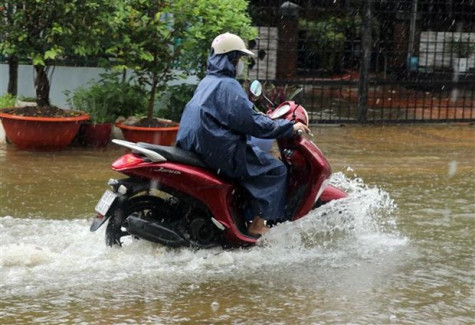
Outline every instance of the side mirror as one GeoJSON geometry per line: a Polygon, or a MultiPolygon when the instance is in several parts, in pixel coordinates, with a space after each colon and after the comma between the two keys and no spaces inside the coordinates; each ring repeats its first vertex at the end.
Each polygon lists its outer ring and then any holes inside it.
{"type": "Polygon", "coordinates": [[[250,91],[253,95],[257,97],[261,96],[262,92],[262,85],[258,80],[254,80],[251,84],[250,87],[250,91]]]}

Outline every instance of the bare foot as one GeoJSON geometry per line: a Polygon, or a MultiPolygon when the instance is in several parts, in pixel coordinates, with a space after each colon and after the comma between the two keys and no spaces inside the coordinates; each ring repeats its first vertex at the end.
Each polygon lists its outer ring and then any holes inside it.
{"type": "Polygon", "coordinates": [[[260,236],[266,233],[270,228],[266,226],[266,221],[263,219],[259,217],[255,217],[252,222],[248,227],[248,234],[252,236],[260,236]]]}

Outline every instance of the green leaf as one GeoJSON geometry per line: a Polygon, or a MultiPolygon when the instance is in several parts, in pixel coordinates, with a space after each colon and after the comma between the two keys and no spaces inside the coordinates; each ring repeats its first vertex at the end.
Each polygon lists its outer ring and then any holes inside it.
{"type": "Polygon", "coordinates": [[[149,52],[143,52],[141,53],[140,54],[140,58],[143,60],[148,61],[152,61],[154,60],[154,56],[149,52]]]}
{"type": "Polygon", "coordinates": [[[42,57],[38,55],[37,55],[33,57],[32,60],[33,65],[45,66],[45,63],[42,57]]]}
{"type": "Polygon", "coordinates": [[[47,51],[46,51],[44,55],[44,59],[55,59],[56,57],[59,53],[59,51],[54,49],[51,50],[47,51]]]}

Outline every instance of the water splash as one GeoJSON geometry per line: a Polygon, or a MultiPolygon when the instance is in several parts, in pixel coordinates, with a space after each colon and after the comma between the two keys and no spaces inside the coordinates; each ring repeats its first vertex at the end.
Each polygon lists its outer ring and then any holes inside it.
{"type": "Polygon", "coordinates": [[[261,243],[283,249],[293,249],[318,247],[324,249],[332,249],[354,254],[355,252],[362,257],[369,257],[372,252],[390,250],[406,243],[407,239],[398,232],[396,218],[397,205],[384,190],[374,187],[367,186],[361,178],[348,178],[342,173],[335,173],[331,179],[331,184],[344,190],[349,194],[347,198],[331,202],[310,213],[305,217],[295,222],[279,225],[265,236],[261,243]]]}
{"type": "Polygon", "coordinates": [[[22,219],[10,217],[0,218],[0,276],[3,281],[1,288],[10,294],[29,294],[33,291],[49,290],[52,286],[60,288],[88,286],[102,287],[125,280],[151,278],[166,282],[166,286],[173,287],[174,283],[215,276],[220,274],[246,276],[267,268],[273,272],[283,271],[284,266],[312,263],[334,267],[341,267],[362,259],[370,259],[406,244],[408,239],[398,233],[395,214],[396,205],[386,192],[376,187],[367,186],[360,178],[348,178],[342,173],[333,174],[331,183],[347,192],[349,197],[341,200],[330,202],[296,222],[278,225],[262,238],[256,247],[248,249],[223,250],[219,248],[210,250],[170,249],[144,241],[137,241],[121,249],[106,247],[104,243],[104,228],[94,234],[89,232],[89,220],[79,219],[67,220],[22,219]]]}
{"type": "Polygon", "coordinates": [[[51,252],[48,248],[45,248],[40,246],[22,243],[17,243],[15,244],[7,244],[2,247],[2,252],[0,255],[0,265],[7,267],[32,267],[47,263],[52,261],[59,256],[55,253],[51,252]]]}

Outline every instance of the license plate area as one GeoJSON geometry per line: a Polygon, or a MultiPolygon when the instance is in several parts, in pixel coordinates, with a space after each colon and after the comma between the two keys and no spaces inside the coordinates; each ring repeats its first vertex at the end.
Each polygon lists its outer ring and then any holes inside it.
{"type": "Polygon", "coordinates": [[[100,214],[104,216],[106,216],[110,208],[115,201],[118,195],[114,193],[110,190],[106,190],[97,204],[95,208],[95,211],[100,214]]]}

